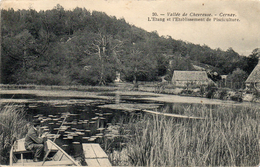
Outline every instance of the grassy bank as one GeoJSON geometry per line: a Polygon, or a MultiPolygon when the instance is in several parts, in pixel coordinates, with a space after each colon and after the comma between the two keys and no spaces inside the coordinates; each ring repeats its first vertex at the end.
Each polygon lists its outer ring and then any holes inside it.
{"type": "Polygon", "coordinates": [[[192,120],[168,118],[159,116],[145,115],[142,119],[130,121],[124,128],[128,131],[131,137],[120,153],[116,152],[117,156],[113,155],[113,157],[117,157],[115,165],[125,165],[150,166],[221,166],[256,166],[259,162],[259,155],[260,151],[259,146],[259,114],[257,110],[253,108],[248,108],[226,107],[220,106],[215,108],[197,107],[193,108],[194,115],[200,116],[204,116],[206,120],[192,120]]]}
{"type": "Polygon", "coordinates": [[[25,135],[27,130],[27,125],[26,127],[27,122],[25,119],[25,114],[24,110],[13,105],[9,105],[11,106],[4,106],[0,108],[0,164],[8,164],[9,162],[9,154],[12,144],[16,138],[19,139],[25,135]]]}

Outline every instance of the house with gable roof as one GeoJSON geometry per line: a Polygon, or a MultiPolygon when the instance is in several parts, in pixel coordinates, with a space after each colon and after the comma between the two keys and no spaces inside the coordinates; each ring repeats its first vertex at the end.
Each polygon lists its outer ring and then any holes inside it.
{"type": "Polygon", "coordinates": [[[176,86],[182,87],[186,87],[188,85],[195,85],[199,86],[203,85],[207,85],[211,82],[214,82],[208,78],[206,71],[181,71],[175,70],[173,74],[172,81],[172,83],[176,86]]]}
{"type": "Polygon", "coordinates": [[[258,61],[258,63],[251,73],[248,77],[246,81],[245,80],[246,86],[246,88],[255,88],[259,90],[260,88],[260,61],[258,61]]]}

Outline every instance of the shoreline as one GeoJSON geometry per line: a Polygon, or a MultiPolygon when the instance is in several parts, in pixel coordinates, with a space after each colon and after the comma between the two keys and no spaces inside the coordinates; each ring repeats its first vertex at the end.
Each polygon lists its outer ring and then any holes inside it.
{"type": "MultiPolygon", "coordinates": [[[[111,90],[108,95],[104,95],[104,92],[100,91],[101,92],[78,91],[72,90],[41,90],[21,89],[16,90],[0,90],[0,96],[8,94],[9,95],[21,94],[24,95],[34,95],[40,98],[42,97],[47,98],[70,98],[61,100],[68,101],[72,101],[72,100],[81,102],[89,100],[116,100],[116,95],[121,96],[130,96],[126,99],[133,100],[145,100],[157,102],[170,103],[181,103],[204,104],[213,104],[219,105],[226,104],[230,105],[235,104],[239,104],[236,102],[227,100],[211,99],[206,98],[202,97],[182,96],[178,95],[163,94],[150,92],[137,91],[121,90],[111,90]]],[[[42,99],[38,100],[33,98],[31,99],[19,99],[5,98],[1,98],[0,103],[33,103],[53,100],[55,99],[42,99]]]]}

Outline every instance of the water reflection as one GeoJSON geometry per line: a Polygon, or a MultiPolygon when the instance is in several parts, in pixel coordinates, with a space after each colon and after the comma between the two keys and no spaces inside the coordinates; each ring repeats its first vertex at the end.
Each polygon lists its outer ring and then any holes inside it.
{"type": "Polygon", "coordinates": [[[41,120],[45,131],[49,131],[53,136],[58,133],[59,135],[56,140],[56,143],[68,153],[77,157],[82,155],[82,150],[81,143],[91,143],[95,142],[100,144],[104,143],[104,137],[106,134],[106,130],[112,131],[115,137],[120,128],[122,121],[122,117],[126,117],[125,121],[130,118],[129,115],[133,113],[125,112],[121,112],[124,110],[103,108],[98,107],[105,104],[138,104],[137,107],[145,107],[158,104],[158,107],[150,108],[152,110],[160,112],[171,113],[190,116],[200,116],[204,117],[203,108],[208,108],[213,109],[220,104],[186,103],[172,103],[156,102],[145,99],[138,99],[140,98],[149,97],[142,95],[122,95],[118,90],[114,93],[111,92],[107,93],[102,93],[99,95],[114,96],[114,100],[109,101],[91,98],[63,97],[35,97],[35,95],[28,95],[22,94],[11,97],[11,95],[3,95],[4,98],[16,98],[41,99],[46,102],[36,103],[32,103],[25,105],[27,109],[27,117],[29,121],[36,118],[41,120]],[[69,115],[64,122],[64,114],[69,112],[69,115]],[[87,100],[80,104],[78,99],[87,100]],[[118,125],[116,130],[116,128],[110,125],[118,125]]]}
{"type": "Polygon", "coordinates": [[[55,143],[61,147],[65,151],[76,158],[85,159],[81,157],[83,154],[82,143],[102,143],[106,128],[108,124],[114,122],[123,115],[126,114],[119,111],[113,111],[109,109],[104,108],[100,108],[97,106],[109,103],[108,101],[97,101],[92,103],[86,104],[75,104],[69,105],[67,104],[57,105],[42,103],[37,103],[31,104],[26,108],[27,112],[27,118],[30,122],[33,119],[37,119],[41,120],[44,131],[50,131],[49,138],[55,138],[55,134],[59,134],[55,140],[55,143]]]}

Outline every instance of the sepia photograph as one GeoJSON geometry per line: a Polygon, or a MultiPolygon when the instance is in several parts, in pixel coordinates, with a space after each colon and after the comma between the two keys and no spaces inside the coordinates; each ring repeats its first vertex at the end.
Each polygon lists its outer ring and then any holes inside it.
{"type": "Polygon", "coordinates": [[[207,166],[260,166],[260,20],[260,0],[254,0],[91,0],[0,0],[1,11],[0,66],[0,166],[207,166]]]}

